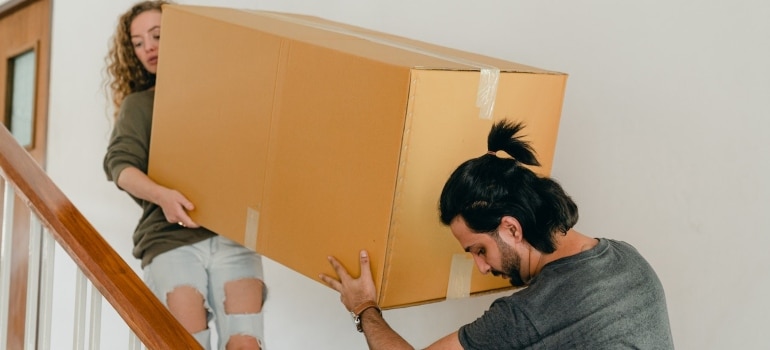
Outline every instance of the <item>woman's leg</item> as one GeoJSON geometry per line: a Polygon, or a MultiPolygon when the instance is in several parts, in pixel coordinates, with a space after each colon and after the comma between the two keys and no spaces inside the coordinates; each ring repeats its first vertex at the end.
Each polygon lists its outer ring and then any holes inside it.
{"type": "Polygon", "coordinates": [[[261,256],[250,250],[224,237],[218,237],[218,245],[212,253],[212,264],[209,268],[212,298],[212,307],[216,316],[217,331],[219,335],[219,349],[260,349],[264,346],[262,306],[266,296],[266,288],[263,282],[261,256]]]}
{"type": "Polygon", "coordinates": [[[206,268],[207,253],[200,248],[208,246],[207,240],[192,245],[180,247],[164,253],[154,258],[152,262],[144,268],[144,280],[158,298],[184,327],[187,331],[191,333],[205,349],[210,349],[210,332],[207,325],[210,317],[209,306],[207,301],[208,279],[206,268]]]}

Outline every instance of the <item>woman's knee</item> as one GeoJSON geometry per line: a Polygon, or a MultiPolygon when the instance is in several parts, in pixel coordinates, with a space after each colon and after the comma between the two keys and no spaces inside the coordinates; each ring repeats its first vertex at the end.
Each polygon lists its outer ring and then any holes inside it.
{"type": "Polygon", "coordinates": [[[225,284],[225,295],[224,306],[226,314],[241,314],[260,313],[266,297],[266,289],[263,281],[256,278],[246,278],[242,279],[230,281],[225,284]]]}
{"type": "Polygon", "coordinates": [[[203,294],[192,286],[179,286],[167,293],[167,304],[170,311],[175,317],[184,327],[189,333],[195,333],[207,329],[207,313],[203,294]]]}

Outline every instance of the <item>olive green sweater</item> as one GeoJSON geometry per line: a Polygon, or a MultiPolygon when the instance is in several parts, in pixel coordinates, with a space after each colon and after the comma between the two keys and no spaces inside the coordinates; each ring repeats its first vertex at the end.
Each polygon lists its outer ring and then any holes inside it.
{"type": "MultiPolygon", "coordinates": [[[[147,174],[154,96],[154,90],[141,91],[127,96],[121,105],[119,113],[103,163],[104,170],[109,181],[116,181],[123,170],[128,167],[134,167],[147,174]]],[[[134,250],[133,255],[142,261],[142,268],[150,263],[155,256],[178,247],[198,242],[216,235],[215,233],[204,228],[191,229],[182,227],[175,223],[169,223],[166,219],[162,209],[157,204],[130,195],[141,206],[143,212],[133,235],[134,250]]]]}

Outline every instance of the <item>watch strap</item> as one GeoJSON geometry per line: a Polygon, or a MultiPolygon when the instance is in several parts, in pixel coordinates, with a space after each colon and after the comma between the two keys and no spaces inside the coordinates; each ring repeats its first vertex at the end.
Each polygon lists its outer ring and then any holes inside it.
{"type": "Polygon", "coordinates": [[[351,310],[351,315],[356,326],[357,331],[363,333],[363,329],[361,319],[361,314],[368,309],[372,308],[377,309],[378,313],[382,314],[381,310],[377,303],[373,301],[367,301],[355,307],[351,310]]]}

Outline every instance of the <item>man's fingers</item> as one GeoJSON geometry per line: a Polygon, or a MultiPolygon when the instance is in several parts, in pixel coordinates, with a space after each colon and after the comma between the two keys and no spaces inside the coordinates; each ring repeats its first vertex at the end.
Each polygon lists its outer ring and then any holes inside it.
{"type": "Polygon", "coordinates": [[[371,273],[370,262],[369,258],[368,253],[365,249],[360,252],[360,259],[361,277],[363,277],[368,280],[372,280],[371,273]]]}
{"type": "Polygon", "coordinates": [[[349,274],[345,268],[333,257],[329,255],[328,259],[338,276],[341,282],[342,281],[343,281],[351,278],[349,274]]]}
{"type": "Polygon", "coordinates": [[[319,277],[322,281],[332,288],[339,292],[341,291],[341,287],[342,287],[341,283],[335,279],[329,276],[324,274],[320,274],[319,277]]]}
{"type": "Polygon", "coordinates": [[[320,274],[319,277],[323,282],[337,291],[341,293],[343,288],[342,281],[344,279],[350,279],[349,275],[343,266],[333,257],[329,256],[328,259],[338,276],[339,280],[325,274],[320,274]]]}

